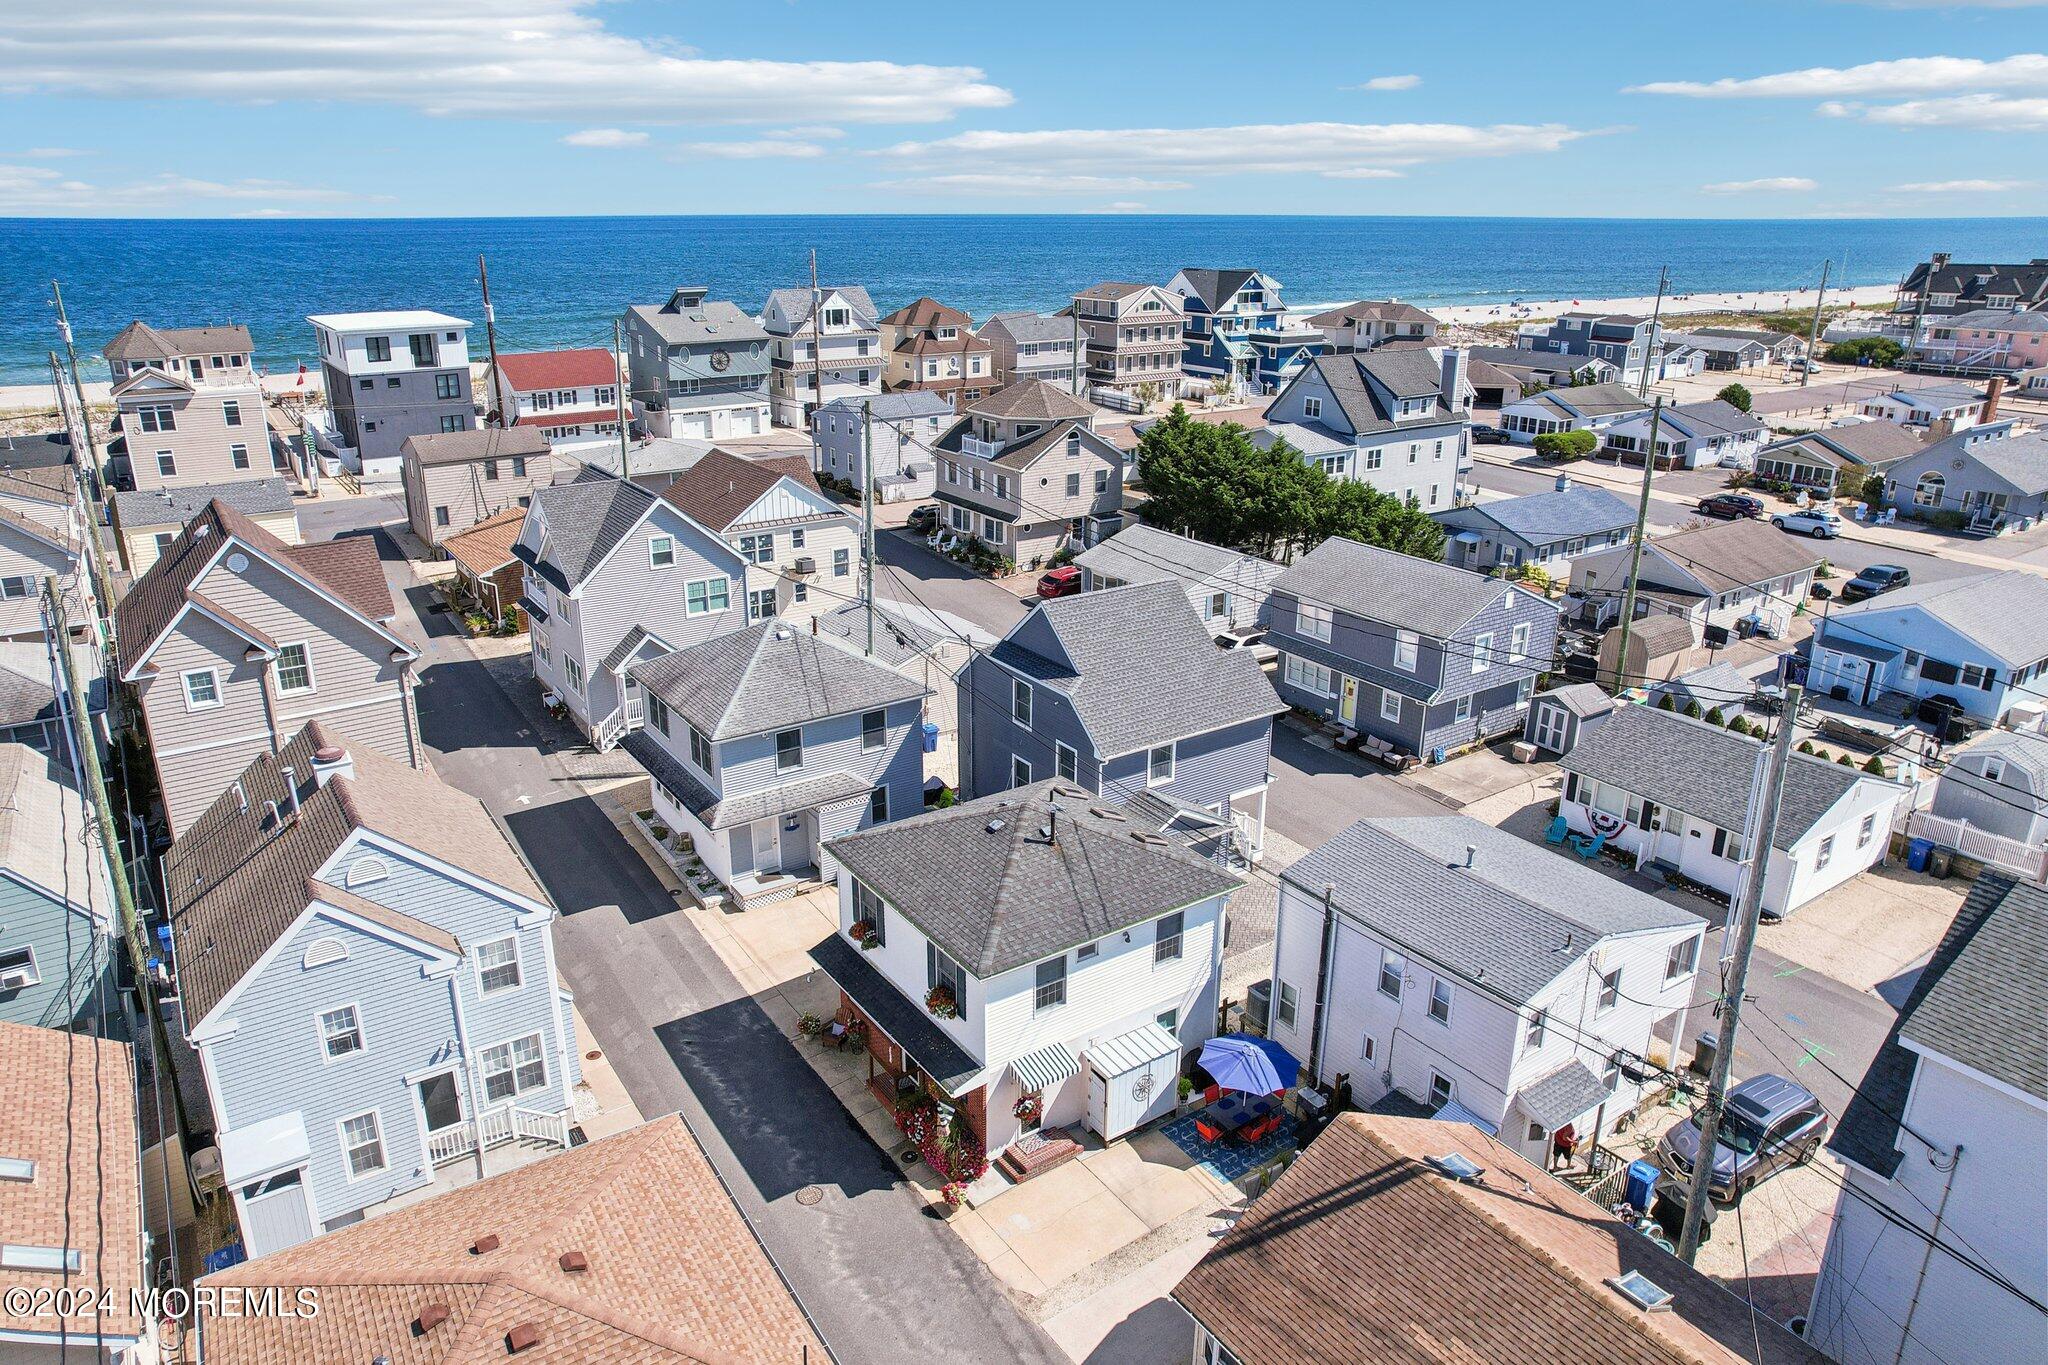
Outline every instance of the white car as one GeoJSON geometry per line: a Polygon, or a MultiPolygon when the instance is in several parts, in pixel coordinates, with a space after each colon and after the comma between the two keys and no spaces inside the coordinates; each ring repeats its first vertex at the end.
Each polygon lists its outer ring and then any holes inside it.
{"type": "Polygon", "coordinates": [[[1782,531],[1805,534],[1817,539],[1832,539],[1839,536],[1841,529],[1841,519],[1831,508],[1812,508],[1795,510],[1773,515],[1770,523],[1782,531]]]}

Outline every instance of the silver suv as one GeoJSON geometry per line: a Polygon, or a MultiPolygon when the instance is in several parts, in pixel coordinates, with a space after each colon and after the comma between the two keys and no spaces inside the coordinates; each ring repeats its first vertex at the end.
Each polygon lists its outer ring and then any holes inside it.
{"type": "MultiPolygon", "coordinates": [[[[1814,1094],[1785,1077],[1767,1074],[1745,1080],[1730,1091],[1718,1136],[1709,1191],[1715,1201],[1729,1204],[1784,1167],[1806,1164],[1818,1150],[1826,1134],[1827,1115],[1814,1094]]],[[[1670,1128],[1658,1146],[1658,1163],[1680,1186],[1690,1186],[1702,1134],[1697,1115],[1670,1128]]]]}

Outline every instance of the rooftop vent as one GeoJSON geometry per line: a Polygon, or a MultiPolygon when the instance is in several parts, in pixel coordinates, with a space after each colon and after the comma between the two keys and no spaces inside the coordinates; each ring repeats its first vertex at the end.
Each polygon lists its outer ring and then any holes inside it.
{"type": "Polygon", "coordinates": [[[1121,822],[1127,818],[1121,811],[1113,808],[1098,806],[1092,806],[1088,808],[1090,814],[1099,818],[1121,822]]]}
{"type": "Polygon", "coordinates": [[[501,1244],[499,1236],[495,1233],[482,1235],[473,1242],[470,1248],[471,1254],[481,1256],[496,1250],[501,1244]]]}
{"type": "Polygon", "coordinates": [[[1465,849],[1465,854],[1463,866],[1468,869],[1474,866],[1477,850],[1476,845],[1468,844],[1465,849]]]}
{"type": "Polygon", "coordinates": [[[538,1324],[531,1322],[516,1324],[507,1334],[505,1340],[508,1353],[516,1354],[540,1344],[542,1337],[542,1331],[538,1324]]]}
{"type": "Polygon", "coordinates": [[[1605,1282],[1637,1306],[1647,1312],[1669,1311],[1675,1296],[1639,1271],[1631,1270],[1620,1276],[1611,1278],[1605,1282]]]}
{"type": "Polygon", "coordinates": [[[1000,818],[993,818],[987,822],[985,827],[986,831],[992,834],[1000,832],[1004,827],[1005,822],[1000,818]]]}
{"type": "Polygon", "coordinates": [[[586,1271],[589,1264],[585,1254],[577,1250],[572,1250],[562,1254],[558,1259],[558,1263],[563,1272],[576,1273],[586,1271]]]}
{"type": "Polygon", "coordinates": [[[1481,1185],[1486,1171],[1461,1153],[1452,1152],[1441,1155],[1434,1155],[1424,1158],[1431,1168],[1451,1179],[1464,1184],[1481,1185]]]}
{"type": "Polygon", "coordinates": [[[416,1329],[421,1335],[429,1332],[448,1320],[451,1315],[449,1305],[439,1301],[427,1304],[419,1314],[416,1320],[416,1329]]]}

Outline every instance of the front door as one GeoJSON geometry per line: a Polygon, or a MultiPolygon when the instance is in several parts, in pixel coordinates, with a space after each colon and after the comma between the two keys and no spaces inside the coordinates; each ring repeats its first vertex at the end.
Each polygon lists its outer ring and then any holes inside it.
{"type": "Polygon", "coordinates": [[[1562,752],[1565,746],[1565,734],[1567,723],[1567,714],[1563,707],[1553,704],[1539,706],[1534,738],[1539,746],[1557,752],[1562,752]]]}
{"type": "Polygon", "coordinates": [[[462,1105],[455,1071],[446,1071],[417,1082],[416,1092],[426,1129],[430,1136],[462,1122],[462,1105]]]}
{"type": "Polygon", "coordinates": [[[1355,725],[1358,694],[1358,681],[1354,678],[1345,675],[1342,681],[1340,709],[1340,717],[1345,725],[1355,725]]]}

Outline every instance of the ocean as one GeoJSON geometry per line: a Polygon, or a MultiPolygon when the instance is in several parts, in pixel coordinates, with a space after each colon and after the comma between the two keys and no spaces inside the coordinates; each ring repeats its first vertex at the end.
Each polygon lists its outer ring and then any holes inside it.
{"type": "Polygon", "coordinates": [[[132,318],[169,326],[238,321],[251,327],[259,364],[276,373],[313,355],[307,313],[423,306],[482,321],[475,258],[487,256],[501,347],[516,350],[611,343],[612,321],[627,303],[660,301],[675,285],[699,283],[753,311],[771,287],[804,284],[813,248],[823,283],[863,283],[885,311],[927,294],[981,317],[1000,309],[1053,310],[1076,289],[1107,279],[1165,281],[1186,265],[1259,267],[1281,282],[1291,305],[1393,296],[1428,305],[1649,295],[1666,263],[1676,292],[1779,291],[1816,284],[1822,258],[1833,258],[1835,284],[1888,284],[1936,250],[1967,260],[2014,261],[2048,255],[2048,219],[1761,221],[1362,217],[1013,215],[241,220],[0,219],[0,383],[36,382],[58,340],[47,282],[61,280],[87,378],[105,378],[99,347],[132,318]]]}

